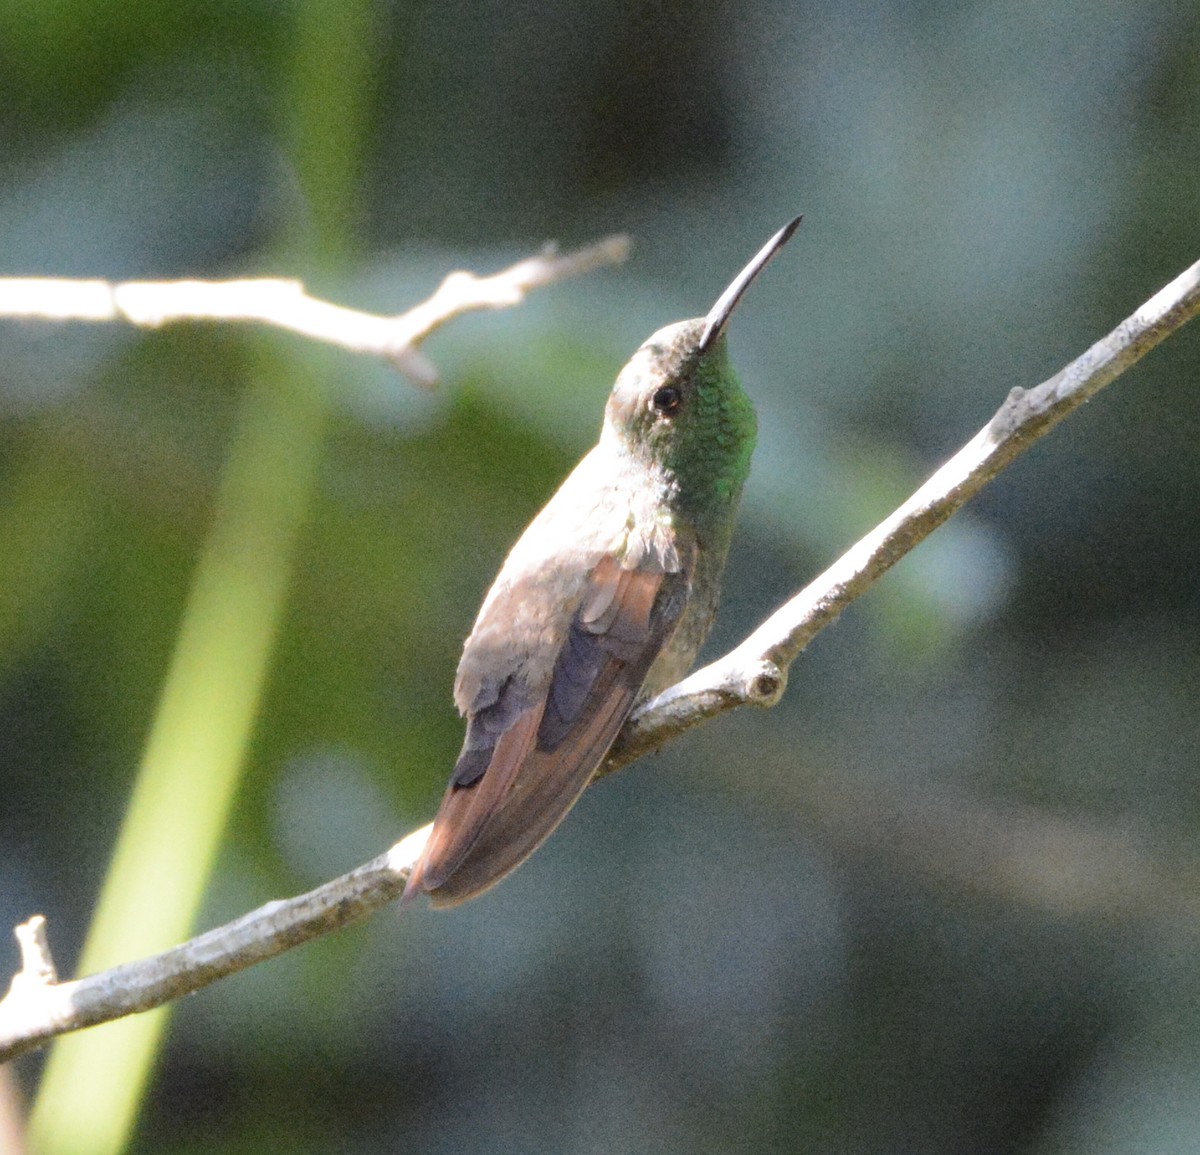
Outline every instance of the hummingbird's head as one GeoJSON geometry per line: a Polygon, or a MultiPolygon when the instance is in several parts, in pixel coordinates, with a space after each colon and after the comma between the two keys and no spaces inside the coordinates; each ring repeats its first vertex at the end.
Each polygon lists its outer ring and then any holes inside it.
{"type": "Polygon", "coordinates": [[[607,405],[601,444],[661,474],[686,503],[735,500],[747,475],[756,432],[755,412],[730,362],[724,332],[731,313],[750,283],[795,231],[799,217],[777,233],[730,284],[706,317],[672,324],[654,333],[637,351],[618,376],[607,405]]]}
{"type": "Polygon", "coordinates": [[[701,348],[707,322],[702,318],[670,324],[645,341],[620,373],[607,404],[602,441],[621,456],[658,475],[687,500],[709,501],[720,496],[735,500],[747,475],[756,432],[755,411],[730,362],[723,333],[701,348]]]}

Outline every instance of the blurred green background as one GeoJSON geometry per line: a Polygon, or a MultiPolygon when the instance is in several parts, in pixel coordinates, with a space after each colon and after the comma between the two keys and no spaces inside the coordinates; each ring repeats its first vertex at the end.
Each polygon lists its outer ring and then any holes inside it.
{"type": "MultiPolygon", "coordinates": [[[[519,310],[459,320],[426,345],[445,380],[425,395],[376,362],[234,327],[0,326],[0,925],[44,911],[61,968],[74,970],[140,767],[161,775],[140,799],[141,840],[178,853],[94,957],[134,958],[154,936],[183,937],[191,909],[161,886],[207,887],[197,925],[209,926],[352,868],[431,816],[462,737],[449,692],[462,639],[506,548],[595,435],[610,380],[635,346],[662,323],[702,313],[760,242],[796,211],[807,223],[738,313],[730,342],[763,428],[711,653],[731,643],[882,517],[989,417],[1009,389],[1048,377],[1200,255],[1200,7],[1182,3],[761,1],[684,6],[589,0],[550,3],[182,3],[0,2],[0,274],[145,278],[288,273],[342,303],[396,313],[423,298],[452,267],[492,272],[554,237],[567,246],[623,230],[636,241],[629,265],[541,291],[519,310]]],[[[799,660],[780,708],[724,718],[591,791],[553,841],[503,887],[460,911],[386,916],[217,985],[175,1008],[128,1149],[139,1152],[1200,1152],[1200,854],[1200,455],[1200,327],[1174,336],[905,561],[799,660]]],[[[48,1153],[122,1149],[123,1124],[91,1148],[61,1125],[83,1100],[41,1105],[48,1153]]],[[[30,1099],[44,1065],[38,1056],[17,1066],[30,1099]]],[[[103,1085],[95,1054],[68,1088],[103,1085]]]]}

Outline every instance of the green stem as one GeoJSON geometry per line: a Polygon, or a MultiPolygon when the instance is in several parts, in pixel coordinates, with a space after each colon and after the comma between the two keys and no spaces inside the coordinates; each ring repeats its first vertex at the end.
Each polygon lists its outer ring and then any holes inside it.
{"type": "MultiPolygon", "coordinates": [[[[205,545],[135,786],[80,964],[80,973],[90,973],[165,949],[189,936],[200,906],[239,780],[284,603],[296,537],[309,502],[320,451],[323,401],[310,369],[297,357],[282,380],[283,361],[265,358],[246,397],[240,429],[227,464],[213,526],[205,545]]],[[[60,1040],[53,1049],[32,1115],[31,1132],[36,1150],[51,1155],[101,1155],[122,1150],[131,1131],[166,1024],[165,1009],[60,1040]]]]}
{"type": "MultiPolygon", "coordinates": [[[[80,973],[89,973],[173,946],[192,932],[242,773],[287,593],[296,545],[315,488],[328,406],[324,352],[263,338],[222,481],[212,527],[204,546],[131,800],[81,959],[80,973]]],[[[289,260],[304,270],[326,269],[343,261],[352,246],[351,220],[357,201],[374,5],[371,0],[307,0],[298,13],[286,128],[309,213],[306,229],[285,241],[289,260]]],[[[168,1009],[163,1009],[58,1040],[52,1050],[32,1113],[30,1135],[38,1155],[117,1155],[128,1145],[164,1034],[168,1009]]]]}

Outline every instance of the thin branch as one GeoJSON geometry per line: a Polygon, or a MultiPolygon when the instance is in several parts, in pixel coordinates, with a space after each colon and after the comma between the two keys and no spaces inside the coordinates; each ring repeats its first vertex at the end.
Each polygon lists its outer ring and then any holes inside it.
{"type": "Polygon", "coordinates": [[[499,273],[481,277],[467,271],[450,272],[430,298],[399,316],[383,316],[354,310],[312,297],[299,280],[262,278],[223,281],[123,282],[51,278],[0,278],[0,317],[62,321],[124,321],[140,327],[155,328],[172,322],[206,320],[260,322],[357,352],[388,358],[420,385],[432,384],[437,376],[431,364],[415,350],[438,327],[469,311],[509,308],[522,302],[530,290],[626,260],[631,245],[627,236],[615,235],[563,255],[551,246],[499,273]]]}
{"type": "MultiPolygon", "coordinates": [[[[627,724],[600,773],[610,772],[657,748],[706,719],[741,705],[773,705],[784,692],[788,667],[811,640],[892,565],[942,523],[1035,441],[1200,311],[1200,262],[1196,263],[1079,358],[1034,390],[1014,389],[990,423],[895,512],[811,584],[786,603],[736,649],[640,708],[627,724]]],[[[0,1005],[0,1061],[38,1047],[56,1035],[160,1005],[317,936],[358,921],[397,898],[428,834],[429,826],[415,832],[375,860],[304,895],[268,905],[164,953],[67,983],[17,981],[0,1005]]]]}
{"type": "Polygon", "coordinates": [[[25,970],[18,974],[0,1006],[0,1063],[41,1045],[57,1035],[157,1007],[330,931],[350,926],[399,898],[406,879],[432,827],[427,826],[411,834],[378,858],[304,895],[270,903],[168,951],[70,982],[28,981],[25,970]]]}
{"type": "Polygon", "coordinates": [[[893,565],[943,523],[1028,448],[1200,311],[1200,265],[1197,261],[1106,336],[1048,380],[1032,389],[1014,388],[989,423],[894,512],[811,583],[782,606],[735,649],[642,706],[628,721],[602,770],[612,771],[656,748],[701,721],[744,704],[774,705],[785,689],[788,667],[813,639],[893,565]]]}

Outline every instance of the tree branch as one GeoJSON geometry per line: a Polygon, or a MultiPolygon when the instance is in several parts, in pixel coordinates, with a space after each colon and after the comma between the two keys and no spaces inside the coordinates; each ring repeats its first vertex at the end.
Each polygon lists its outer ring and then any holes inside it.
{"type": "MultiPolygon", "coordinates": [[[[813,638],[903,556],[956,511],[1035,441],[1200,311],[1200,261],[1169,284],[1106,337],[1046,382],[1030,390],[1015,388],[989,423],[894,513],[764,622],[739,647],[636,710],[597,776],[616,770],[705,720],[744,704],[771,706],[783,695],[789,666],[813,638]]],[[[48,951],[32,948],[0,1007],[0,1062],[41,1045],[56,1035],[155,1007],[329,931],[357,922],[396,899],[427,837],[429,826],[414,832],[373,861],[300,897],[274,902],[167,952],[71,982],[55,983],[48,951]]]]}
{"type": "Polygon", "coordinates": [[[436,380],[436,370],[416,349],[438,327],[467,312],[511,307],[521,303],[530,290],[626,260],[631,245],[627,236],[615,235],[562,255],[553,246],[498,273],[482,277],[466,271],[450,272],[431,298],[398,316],[383,316],[350,309],[309,296],[300,280],[263,278],[222,281],[124,282],[51,278],[0,278],[0,317],[64,321],[124,321],[140,327],[152,328],[185,320],[257,321],[353,351],[387,358],[418,384],[428,386],[436,380]]]}
{"type": "Polygon", "coordinates": [[[944,522],[1028,448],[1200,311],[1200,265],[1197,261],[1106,336],[1048,380],[1032,389],[1014,388],[989,423],[894,512],[811,583],[782,606],[734,650],[637,709],[624,728],[601,772],[614,770],[656,748],[701,721],[743,704],[773,705],[784,692],[788,667],[812,640],[890,568],[944,522]]]}

